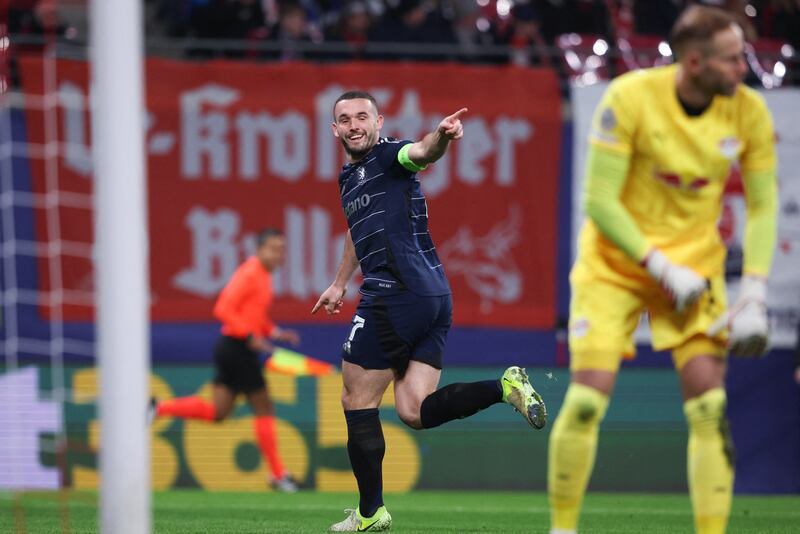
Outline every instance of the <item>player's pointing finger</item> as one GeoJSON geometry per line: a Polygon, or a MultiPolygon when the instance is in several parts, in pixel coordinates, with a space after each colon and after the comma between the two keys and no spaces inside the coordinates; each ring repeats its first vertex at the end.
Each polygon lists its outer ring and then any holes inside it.
{"type": "Polygon", "coordinates": [[[459,120],[461,116],[465,114],[468,110],[468,108],[462,108],[458,111],[445,119],[448,121],[454,121],[459,120]]]}

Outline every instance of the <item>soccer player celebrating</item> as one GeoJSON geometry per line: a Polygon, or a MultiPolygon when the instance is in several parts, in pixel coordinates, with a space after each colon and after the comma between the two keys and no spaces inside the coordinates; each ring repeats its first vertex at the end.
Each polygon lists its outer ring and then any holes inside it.
{"type": "Polygon", "coordinates": [[[442,354],[452,315],[451,290],[429,232],[427,204],[416,173],[443,156],[450,143],[464,136],[460,117],[468,110],[462,109],[441,121],[436,130],[415,143],[379,137],[383,121],[374,98],[366,92],[355,91],[342,94],[334,104],[333,134],[341,141],[348,162],[339,176],[339,191],[348,227],[343,257],[332,285],[323,292],[311,313],[324,307],[328,314],[340,313],[347,284],[359,264],[364,277],[359,304],[342,351],[343,394],[342,401],[348,432],[348,453],[360,494],[359,506],[342,521],[331,526],[332,531],[388,530],[392,520],[382,500],[382,461],[386,450],[378,410],[384,392],[394,379],[396,410],[401,420],[413,429],[433,428],[451,420],[467,417],[500,401],[513,405],[533,428],[544,427],[546,416],[544,403],[529,382],[523,369],[510,366],[499,380],[452,384],[437,390],[442,364],[442,354]]]}
{"type": "Polygon", "coordinates": [[[580,233],[578,256],[570,277],[572,291],[569,332],[571,383],[550,437],[548,484],[553,534],[575,533],[581,504],[594,461],[599,425],[606,411],[622,357],[634,356],[632,337],[642,310],[649,314],[654,349],[670,350],[679,376],[689,430],[688,478],[697,533],[724,533],[730,511],[733,477],[733,454],[726,422],[726,395],[723,385],[727,349],[735,355],[752,356],[763,354],[767,343],[766,282],[776,237],[776,161],[771,117],[761,96],[741,84],[745,73],[742,30],[728,13],[714,8],[692,7],[681,14],[672,31],[671,42],[678,64],[628,73],[612,81],[596,111],[590,136],[584,203],[588,219],[580,233]],[[744,269],[738,300],[727,313],[724,274],[725,249],[716,228],[725,183],[731,168],[738,162],[743,177],[747,209],[744,269]],[[711,328],[726,312],[727,328],[711,328]]]}
{"type": "Polygon", "coordinates": [[[297,484],[285,470],[278,451],[274,409],[263,374],[258,355],[272,351],[270,340],[295,344],[299,343],[299,335],[294,331],[278,327],[268,317],[272,299],[272,272],[283,263],[285,255],[285,238],[279,230],[270,228],[259,232],[256,254],[240,265],[220,294],[214,308],[214,314],[222,323],[222,335],[214,348],[215,373],[212,404],[196,396],[177,398],[154,403],[155,415],[215,421],[222,421],[232,412],[237,394],[244,393],[254,413],[254,429],[258,445],[271,471],[271,484],[277,491],[297,492],[297,484]]]}

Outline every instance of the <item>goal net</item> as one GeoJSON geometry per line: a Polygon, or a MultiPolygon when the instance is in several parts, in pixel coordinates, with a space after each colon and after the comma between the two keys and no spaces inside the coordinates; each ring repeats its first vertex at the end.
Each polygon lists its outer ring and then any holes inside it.
{"type": "Polygon", "coordinates": [[[85,143],[63,136],[67,115],[85,114],[86,102],[63,86],[59,88],[55,48],[50,45],[26,47],[25,54],[15,55],[11,70],[4,73],[0,130],[0,225],[2,233],[2,345],[2,374],[0,378],[0,426],[4,435],[0,443],[0,486],[6,489],[53,489],[71,484],[68,465],[82,440],[70,434],[68,413],[79,404],[93,405],[95,394],[79,377],[66,377],[64,365],[93,362],[95,353],[93,320],[92,207],[89,152],[85,143]],[[65,161],[80,162],[79,166],[61,164],[65,161]],[[19,82],[27,76],[24,87],[19,82]]]}
{"type": "MultiPolygon", "coordinates": [[[[144,178],[142,142],[143,124],[139,7],[135,0],[117,3],[115,13],[106,3],[42,2],[35,7],[3,4],[5,22],[0,25],[0,159],[0,295],[2,318],[0,336],[0,491],[49,490],[68,487],[100,487],[102,532],[145,532],[149,523],[148,437],[142,413],[146,398],[147,347],[144,178]],[[52,10],[78,6],[85,22],[114,34],[114,42],[93,31],[93,47],[66,44],[76,28],[63,29],[52,10]],[[87,62],[63,62],[63,56],[85,57],[90,50],[94,93],[90,107],[88,91],[77,84],[68,64],[81,69],[85,81],[87,62]],[[95,136],[93,152],[88,125],[91,120],[95,136]]],[[[15,513],[16,531],[26,531],[24,512],[15,513]]],[[[62,529],[69,529],[68,508],[62,506],[62,529]]]]}

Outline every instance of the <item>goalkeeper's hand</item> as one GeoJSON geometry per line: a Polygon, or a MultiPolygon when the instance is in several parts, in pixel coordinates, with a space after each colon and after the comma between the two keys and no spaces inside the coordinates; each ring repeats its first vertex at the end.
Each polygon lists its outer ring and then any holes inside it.
{"type": "Polygon", "coordinates": [[[656,249],[652,249],[644,259],[644,265],[652,277],[659,282],[673,304],[676,311],[681,312],[691,306],[707,289],[707,281],[690,268],[674,264],[662,253],[656,249]]]}
{"type": "Polygon", "coordinates": [[[766,279],[759,277],[746,275],[742,277],[738,299],[729,312],[729,350],[732,355],[740,357],[760,357],[766,353],[769,332],[766,302],[766,279]]]}

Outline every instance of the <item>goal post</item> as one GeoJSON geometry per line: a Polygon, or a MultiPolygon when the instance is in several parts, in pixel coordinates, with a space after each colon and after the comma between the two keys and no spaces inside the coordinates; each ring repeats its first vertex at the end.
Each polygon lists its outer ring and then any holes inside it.
{"type": "Polygon", "coordinates": [[[142,2],[138,0],[92,0],[90,4],[90,47],[93,119],[93,151],[95,198],[95,250],[97,353],[100,370],[100,512],[101,532],[108,534],[148,534],[151,525],[150,440],[146,419],[149,369],[149,333],[148,310],[149,293],[145,154],[144,149],[143,47],[142,2]]]}

